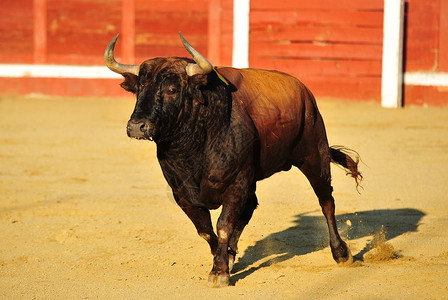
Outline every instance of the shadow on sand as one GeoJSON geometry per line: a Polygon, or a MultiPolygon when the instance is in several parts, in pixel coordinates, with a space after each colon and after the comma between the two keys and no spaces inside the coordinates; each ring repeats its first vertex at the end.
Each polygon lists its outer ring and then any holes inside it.
{"type": "MultiPolygon", "coordinates": [[[[239,280],[243,279],[261,268],[285,261],[295,256],[303,255],[323,249],[329,246],[327,225],[323,216],[307,216],[308,213],[296,215],[295,221],[296,225],[279,232],[271,234],[265,238],[256,242],[256,244],[247,248],[242,257],[239,258],[232,271],[231,281],[233,284],[239,280]],[[255,267],[247,268],[257,262],[272,255],[278,255],[266,261],[255,267]]],[[[346,240],[353,240],[374,235],[381,231],[385,234],[386,241],[406,233],[416,231],[420,221],[425,214],[418,210],[408,208],[406,209],[384,210],[379,210],[359,212],[351,214],[337,215],[338,227],[341,236],[346,240]]],[[[363,260],[364,254],[371,250],[371,245],[367,244],[359,253],[353,253],[355,260],[363,260]]]]}

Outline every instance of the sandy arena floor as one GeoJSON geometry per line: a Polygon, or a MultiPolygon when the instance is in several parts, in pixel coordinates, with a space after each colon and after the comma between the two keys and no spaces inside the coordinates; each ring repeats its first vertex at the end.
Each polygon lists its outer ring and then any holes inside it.
{"type": "MultiPolygon", "coordinates": [[[[327,127],[330,144],[344,145],[357,150],[363,159],[364,189],[357,193],[353,180],[337,167],[332,168],[339,227],[357,260],[351,267],[341,267],[334,263],[328,245],[328,234],[317,200],[304,176],[297,169],[278,174],[258,184],[258,194],[260,205],[241,238],[240,253],[231,278],[231,286],[223,289],[207,288],[207,279],[212,260],[207,243],[197,236],[193,225],[173,201],[156,159],[154,143],[128,139],[124,128],[135,104],[132,99],[12,97],[0,96],[0,299],[248,299],[448,299],[448,108],[411,108],[386,110],[373,103],[347,103],[324,100],[318,102],[327,127]]],[[[213,212],[214,221],[220,212],[213,212]]]]}

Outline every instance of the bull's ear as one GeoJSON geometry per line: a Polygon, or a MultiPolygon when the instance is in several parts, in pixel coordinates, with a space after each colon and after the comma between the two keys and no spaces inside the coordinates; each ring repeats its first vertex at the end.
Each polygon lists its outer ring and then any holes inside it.
{"type": "Polygon", "coordinates": [[[206,103],[205,102],[201,89],[206,86],[208,82],[208,78],[207,74],[197,74],[199,75],[188,76],[188,84],[189,94],[191,95],[192,99],[197,101],[202,104],[206,103]]]}
{"type": "Polygon", "coordinates": [[[131,92],[135,94],[137,93],[138,89],[138,76],[135,75],[130,73],[124,73],[122,74],[125,79],[125,81],[119,85],[127,91],[131,92]]]}

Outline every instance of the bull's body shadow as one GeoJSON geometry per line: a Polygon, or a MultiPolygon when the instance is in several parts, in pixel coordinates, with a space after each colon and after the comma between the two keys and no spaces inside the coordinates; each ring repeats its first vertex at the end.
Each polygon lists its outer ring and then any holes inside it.
{"type": "MultiPolygon", "coordinates": [[[[297,215],[295,221],[296,225],[279,232],[273,233],[266,237],[256,242],[256,244],[247,248],[244,253],[237,261],[232,271],[233,275],[230,280],[233,284],[239,280],[245,278],[254,272],[264,267],[285,261],[295,256],[303,255],[321,250],[329,246],[327,225],[323,216],[308,216],[306,213],[297,215]],[[268,260],[257,266],[252,265],[272,255],[278,255],[268,260]]],[[[337,215],[338,227],[343,238],[347,240],[353,240],[368,236],[372,236],[380,231],[384,232],[387,241],[408,232],[416,232],[420,221],[425,214],[417,209],[405,208],[407,209],[363,211],[351,214],[337,215]],[[347,225],[347,220],[350,220],[351,226],[347,225]]],[[[367,243],[363,250],[358,253],[353,253],[356,260],[362,260],[365,253],[371,248],[367,243]]]]}

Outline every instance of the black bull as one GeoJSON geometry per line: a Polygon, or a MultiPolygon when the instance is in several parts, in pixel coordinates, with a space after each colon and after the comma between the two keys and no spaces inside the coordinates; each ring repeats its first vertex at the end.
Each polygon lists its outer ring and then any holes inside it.
{"type": "Polygon", "coordinates": [[[238,251],[237,244],[240,236],[258,204],[255,192],[257,181],[295,166],[301,170],[310,182],[317,196],[328,225],[332,253],[336,262],[344,262],[351,259],[350,251],[338,232],[334,215],[335,209],[331,183],[330,162],[334,162],[344,167],[357,183],[362,177],[357,168],[359,157],[343,147],[329,147],[323,121],[312,94],[300,81],[284,73],[257,69],[238,69],[227,67],[215,68],[181,36],[182,41],[193,59],[173,57],[149,59],[140,65],[124,65],[115,61],[113,51],[118,35],[109,44],[105,53],[105,64],[113,71],[123,75],[126,80],[120,85],[126,90],[136,94],[137,100],[134,111],[128,123],[127,132],[130,138],[153,140],[157,143],[157,156],[165,178],[172,189],[175,201],[192,221],[199,235],[209,243],[214,258],[213,267],[208,280],[212,286],[225,286],[229,284],[229,274],[238,251]],[[217,234],[213,231],[209,210],[221,207],[222,211],[217,222],[217,234]],[[356,157],[351,158],[349,152],[356,157]]]}

